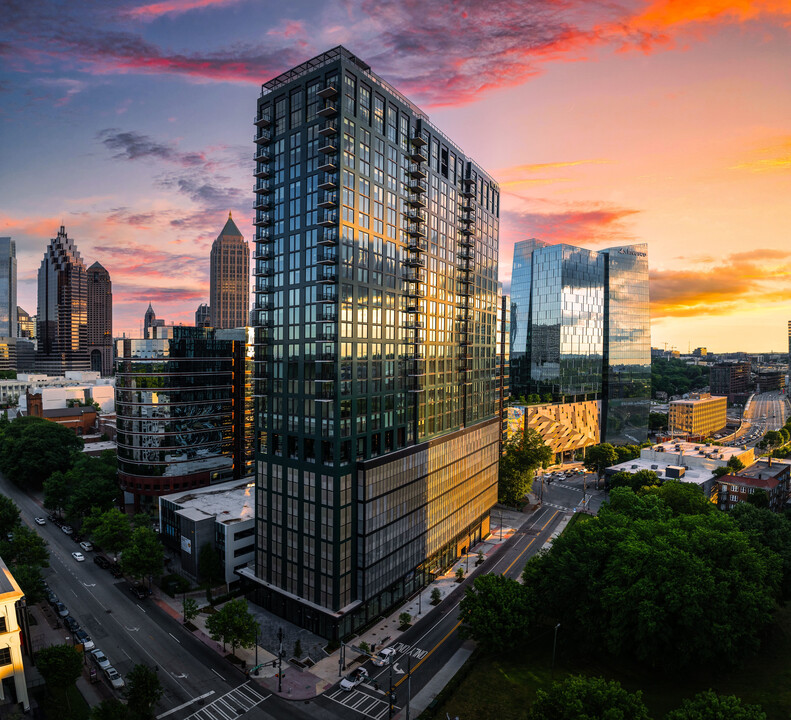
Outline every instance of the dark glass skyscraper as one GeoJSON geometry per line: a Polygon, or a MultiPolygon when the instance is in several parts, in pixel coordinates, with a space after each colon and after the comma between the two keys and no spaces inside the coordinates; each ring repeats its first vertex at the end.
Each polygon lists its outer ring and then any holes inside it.
{"type": "Polygon", "coordinates": [[[112,303],[112,282],[108,271],[98,262],[94,262],[87,270],[87,339],[91,370],[99,372],[103,376],[111,376],[113,367],[112,303]]]}
{"type": "Polygon", "coordinates": [[[365,624],[414,590],[488,531],[488,511],[495,502],[500,428],[495,412],[495,367],[499,194],[497,184],[429,121],[426,115],[341,46],[264,84],[256,118],[256,237],[257,555],[255,572],[259,603],[326,636],[343,636],[365,624]]]}
{"type": "Polygon", "coordinates": [[[17,306],[17,263],[15,243],[10,237],[0,237],[0,337],[17,337],[18,333],[17,306]]]}
{"type": "Polygon", "coordinates": [[[648,270],[646,245],[637,245],[611,248],[597,252],[564,244],[550,245],[534,239],[515,244],[512,279],[511,357],[512,365],[512,392],[516,395],[551,395],[555,401],[601,400],[601,440],[617,444],[643,442],[647,434],[650,393],[650,327],[648,301],[648,270]]]}
{"type": "Polygon", "coordinates": [[[91,370],[87,346],[87,278],[85,265],[73,241],[66,235],[65,228],[61,226],[56,238],[52,239],[40,266],[38,274],[37,352],[36,369],[54,375],[61,375],[70,370],[91,370]]]}

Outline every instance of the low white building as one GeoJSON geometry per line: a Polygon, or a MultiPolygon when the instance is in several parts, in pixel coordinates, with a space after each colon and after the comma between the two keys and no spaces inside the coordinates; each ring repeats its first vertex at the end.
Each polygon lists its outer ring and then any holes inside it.
{"type": "Polygon", "coordinates": [[[21,704],[26,713],[30,708],[21,649],[21,631],[18,620],[17,609],[24,600],[24,594],[2,559],[0,557],[0,701],[4,705],[13,701],[21,704]],[[8,697],[12,691],[15,697],[8,697]]]}
{"type": "Polygon", "coordinates": [[[104,413],[115,413],[114,378],[101,378],[96,372],[70,372],[63,376],[53,376],[19,373],[15,380],[0,380],[0,403],[18,402],[21,410],[26,410],[26,391],[35,389],[41,392],[44,410],[68,408],[68,400],[82,402],[87,399],[97,402],[104,413]]]}
{"type": "Polygon", "coordinates": [[[217,550],[223,568],[225,582],[229,584],[239,580],[236,572],[253,561],[255,550],[254,504],[255,490],[254,477],[250,477],[170,494],[159,497],[159,515],[162,540],[166,547],[179,554],[182,570],[195,580],[200,582],[198,565],[201,548],[207,543],[217,550]]]}

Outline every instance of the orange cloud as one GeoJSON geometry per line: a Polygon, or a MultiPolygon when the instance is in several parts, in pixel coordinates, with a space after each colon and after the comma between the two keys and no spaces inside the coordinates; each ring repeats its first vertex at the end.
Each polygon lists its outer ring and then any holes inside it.
{"type": "Polygon", "coordinates": [[[769,15],[791,16],[791,8],[787,0],[658,0],[628,22],[631,27],[645,29],[649,28],[660,29],[693,23],[732,22],[742,23],[769,15]]]}
{"type": "Polygon", "coordinates": [[[747,170],[757,173],[788,170],[791,169],[791,137],[785,141],[773,146],[763,148],[756,153],[758,157],[752,160],[746,160],[730,167],[731,169],[740,170],[747,170]]]}
{"type": "Polygon", "coordinates": [[[181,14],[193,10],[206,8],[216,6],[223,6],[239,2],[239,0],[167,0],[162,2],[154,3],[130,9],[125,13],[130,17],[145,20],[151,20],[164,15],[172,15],[181,14]]]}

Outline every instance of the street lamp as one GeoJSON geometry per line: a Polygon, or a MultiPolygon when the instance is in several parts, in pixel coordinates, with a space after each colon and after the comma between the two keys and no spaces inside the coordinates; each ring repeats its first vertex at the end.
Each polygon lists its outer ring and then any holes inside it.
{"type": "Polygon", "coordinates": [[[560,626],[560,623],[557,623],[554,629],[553,651],[552,658],[551,675],[551,679],[553,679],[554,675],[555,658],[557,637],[558,630],[560,626]]]}

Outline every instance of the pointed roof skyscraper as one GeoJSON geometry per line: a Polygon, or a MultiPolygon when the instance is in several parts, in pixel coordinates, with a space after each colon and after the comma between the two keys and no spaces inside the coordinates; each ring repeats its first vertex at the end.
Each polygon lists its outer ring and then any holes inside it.
{"type": "Polygon", "coordinates": [[[247,326],[249,320],[248,309],[250,302],[249,274],[250,270],[250,248],[229,212],[228,218],[222,230],[213,244],[210,257],[210,301],[211,325],[216,328],[225,329],[247,326]]]}

